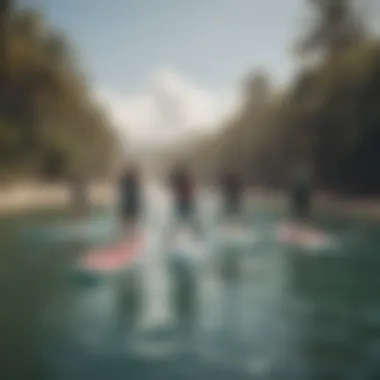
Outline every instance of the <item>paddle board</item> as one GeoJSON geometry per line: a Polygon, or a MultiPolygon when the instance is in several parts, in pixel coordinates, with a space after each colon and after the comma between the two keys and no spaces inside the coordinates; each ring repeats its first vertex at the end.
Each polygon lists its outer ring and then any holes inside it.
{"type": "Polygon", "coordinates": [[[109,247],[106,247],[89,251],[84,256],[81,263],[81,267],[89,271],[106,272],[112,272],[130,265],[136,262],[141,246],[141,241],[133,241],[131,242],[121,242],[109,247]]]}
{"type": "Polygon", "coordinates": [[[170,255],[174,258],[180,259],[189,262],[194,263],[200,260],[205,257],[206,253],[206,247],[204,243],[191,229],[185,228],[180,228],[174,235],[171,244],[170,251],[170,255]]]}
{"type": "Polygon", "coordinates": [[[93,284],[94,280],[96,283],[102,278],[107,277],[112,277],[123,271],[134,267],[139,258],[142,247],[142,239],[140,238],[126,242],[119,242],[114,245],[93,249],[85,253],[78,262],[76,274],[75,278],[82,283],[93,284]]]}
{"type": "Polygon", "coordinates": [[[315,247],[322,247],[328,245],[330,241],[327,235],[322,232],[307,226],[302,226],[295,224],[284,224],[278,228],[277,234],[278,238],[282,243],[293,244],[312,248],[315,247]]]}

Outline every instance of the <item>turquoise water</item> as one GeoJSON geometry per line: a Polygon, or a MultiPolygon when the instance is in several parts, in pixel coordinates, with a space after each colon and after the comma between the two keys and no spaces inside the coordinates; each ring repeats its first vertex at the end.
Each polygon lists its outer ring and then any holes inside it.
{"type": "MultiPolygon", "coordinates": [[[[67,284],[74,298],[66,317],[65,339],[59,334],[42,344],[45,348],[44,360],[51,366],[53,379],[109,380],[130,378],[143,379],[206,379],[216,376],[222,379],[375,379],[380,361],[380,300],[378,293],[380,286],[380,226],[368,222],[318,216],[318,224],[335,240],[335,245],[314,249],[286,246],[276,242],[274,230],[284,217],[282,212],[257,206],[247,209],[245,215],[248,234],[257,236],[251,242],[233,246],[213,244],[214,255],[193,270],[192,275],[177,268],[174,274],[166,264],[166,245],[162,237],[165,215],[164,206],[157,205],[146,220],[147,246],[143,269],[135,272],[140,282],[141,303],[126,303],[136,314],[138,323],[133,329],[124,322],[128,319],[115,290],[118,283],[113,278],[96,282],[67,284]],[[171,303],[175,298],[180,301],[179,315],[171,303]],[[180,314],[185,324],[175,325],[180,314]],[[194,308],[188,307],[186,300],[193,300],[194,308]]],[[[9,232],[1,236],[0,244],[5,249],[21,250],[28,254],[37,254],[43,250],[80,252],[101,244],[107,244],[116,238],[112,213],[106,210],[98,210],[93,216],[96,232],[81,239],[54,235],[51,231],[52,226],[70,224],[68,219],[60,212],[16,216],[2,222],[9,232]]],[[[210,215],[207,224],[209,236],[218,225],[210,215]]]]}

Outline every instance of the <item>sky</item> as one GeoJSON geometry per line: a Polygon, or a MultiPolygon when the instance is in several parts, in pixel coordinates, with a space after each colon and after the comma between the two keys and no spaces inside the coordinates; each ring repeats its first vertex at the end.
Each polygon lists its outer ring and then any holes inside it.
{"type": "Polygon", "coordinates": [[[275,83],[282,84],[292,75],[294,64],[289,49],[302,28],[301,18],[304,0],[18,0],[19,4],[36,7],[42,10],[49,24],[64,32],[75,48],[81,63],[91,82],[95,95],[106,107],[119,130],[137,145],[153,145],[216,129],[221,121],[235,111],[239,104],[241,84],[247,74],[256,68],[262,68],[271,73],[275,83]]]}

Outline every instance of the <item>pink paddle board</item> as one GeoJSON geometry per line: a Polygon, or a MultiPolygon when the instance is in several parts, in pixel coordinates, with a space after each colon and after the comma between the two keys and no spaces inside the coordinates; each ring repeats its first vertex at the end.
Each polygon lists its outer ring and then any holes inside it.
{"type": "Polygon", "coordinates": [[[295,225],[284,225],[279,228],[278,232],[278,236],[281,241],[285,243],[298,244],[308,246],[323,245],[326,241],[326,237],[323,233],[313,229],[306,227],[302,227],[295,225]]]}
{"type": "Polygon", "coordinates": [[[96,249],[86,253],[81,263],[83,268],[88,270],[110,272],[131,264],[137,259],[141,246],[141,241],[135,241],[133,242],[122,242],[113,246],[96,249]]]}

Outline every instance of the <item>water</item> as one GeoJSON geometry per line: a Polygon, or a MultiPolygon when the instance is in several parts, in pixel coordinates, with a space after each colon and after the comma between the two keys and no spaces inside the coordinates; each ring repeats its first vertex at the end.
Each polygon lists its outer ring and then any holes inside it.
{"type": "MultiPolygon", "coordinates": [[[[173,285],[166,258],[167,242],[166,235],[170,212],[168,197],[157,189],[151,189],[148,195],[149,200],[145,219],[146,245],[140,271],[141,279],[141,316],[132,332],[127,330],[117,314],[118,299],[115,290],[117,284],[111,279],[86,286],[77,285],[74,292],[75,299],[67,316],[68,333],[65,339],[51,342],[45,359],[52,367],[52,379],[73,380],[124,379],[130,377],[140,379],[207,379],[212,376],[224,379],[376,379],[380,357],[380,300],[379,295],[380,225],[321,216],[319,222],[340,245],[322,248],[312,253],[306,249],[283,246],[273,239],[275,226],[283,217],[280,212],[269,211],[262,207],[248,207],[245,216],[250,230],[255,239],[247,240],[239,246],[214,245],[215,254],[195,270],[197,287],[184,274],[177,277],[177,287],[173,285]],[[190,322],[184,328],[177,325],[172,301],[175,297],[174,289],[181,289],[180,300],[193,296],[197,306],[194,310],[181,310],[190,322]]],[[[48,214],[40,213],[36,215],[14,217],[6,222],[12,231],[13,245],[7,244],[8,249],[19,249],[29,253],[57,245],[66,250],[82,250],[114,239],[111,230],[100,239],[80,242],[62,239],[58,242],[35,233],[35,240],[30,244],[31,235],[22,234],[30,225],[42,227],[55,221],[65,223],[65,217],[61,213],[48,214]]],[[[210,236],[216,224],[216,201],[206,193],[201,200],[203,224],[210,236]]],[[[100,210],[96,216],[105,223],[112,224],[112,211],[100,210]]]]}

